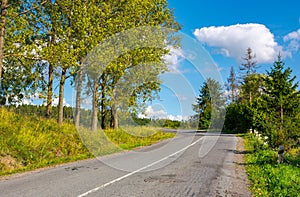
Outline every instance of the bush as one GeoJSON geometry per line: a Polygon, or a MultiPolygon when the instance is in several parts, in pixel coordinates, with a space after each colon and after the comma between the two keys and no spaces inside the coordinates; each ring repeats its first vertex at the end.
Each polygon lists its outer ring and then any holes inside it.
{"type": "Polygon", "coordinates": [[[245,139],[246,144],[246,148],[253,151],[252,154],[247,154],[245,158],[247,166],[246,167],[249,179],[251,182],[251,189],[253,196],[298,196],[300,189],[300,169],[297,167],[288,163],[280,164],[277,163],[277,152],[269,149],[270,148],[259,149],[255,149],[254,145],[257,139],[252,136],[254,135],[248,135],[245,139]]]}

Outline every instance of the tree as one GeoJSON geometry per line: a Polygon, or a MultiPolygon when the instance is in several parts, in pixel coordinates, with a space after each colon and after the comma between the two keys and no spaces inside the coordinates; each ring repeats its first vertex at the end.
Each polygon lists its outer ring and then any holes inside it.
{"type": "MultiPolygon", "coordinates": [[[[241,58],[246,62],[240,65],[242,66],[240,68],[241,74],[242,85],[244,81],[245,83],[245,78],[249,77],[251,75],[256,73],[256,69],[257,65],[255,60],[256,56],[257,55],[253,55],[252,49],[249,47],[245,56],[245,57],[241,58]]],[[[243,99],[248,99],[251,103],[251,101],[253,97],[252,92],[250,89],[249,92],[247,92],[248,97],[243,99]]]]}
{"type": "Polygon", "coordinates": [[[227,78],[227,90],[231,92],[230,93],[229,97],[231,100],[231,102],[233,102],[237,101],[238,93],[238,80],[237,80],[235,72],[233,67],[231,67],[230,72],[229,78],[227,78]]]}
{"type": "MultiPolygon", "coordinates": [[[[116,96],[118,91],[117,87],[124,74],[130,72],[133,68],[141,63],[152,61],[153,63],[160,62],[156,64],[162,66],[160,70],[158,67],[149,67],[161,71],[167,66],[163,63],[163,55],[167,54],[166,46],[171,43],[169,41],[169,33],[161,31],[161,35],[156,34],[157,38],[151,38],[147,35],[153,34],[153,29],[162,27],[179,29],[179,26],[175,21],[172,13],[167,6],[167,1],[146,0],[131,0],[129,1],[112,1],[107,3],[107,17],[103,19],[102,28],[101,32],[110,32],[101,37],[102,41],[111,42],[113,46],[102,47],[103,50],[95,49],[102,53],[98,59],[102,68],[99,70],[99,65],[95,65],[94,69],[91,67],[87,73],[89,73],[90,84],[92,84],[93,99],[92,116],[92,131],[97,128],[98,119],[99,101],[100,107],[102,123],[102,128],[106,127],[105,120],[109,113],[112,118],[111,124],[115,129],[118,124],[117,116],[119,103],[125,103],[119,100],[125,96],[120,97],[116,96]],[[121,34],[122,32],[132,29],[132,35],[121,34]],[[136,45],[145,45],[145,48],[136,49],[136,45]],[[118,54],[121,50],[124,54],[120,54],[116,57],[112,57],[113,54],[118,54]],[[144,28],[145,32],[138,28],[144,26],[154,28],[144,28]],[[154,50],[144,44],[151,46],[159,46],[154,50]],[[127,43],[121,42],[128,39],[127,43]],[[112,59],[106,62],[106,59],[112,59]],[[110,61],[117,59],[117,61],[110,61]]],[[[142,84],[143,90],[153,91],[146,84],[142,84]]],[[[133,83],[131,83],[131,87],[140,87],[133,83]]],[[[100,54],[96,52],[93,53],[96,56],[100,54]]],[[[156,84],[152,88],[158,89],[156,84]]]]}
{"type": "Polygon", "coordinates": [[[0,36],[0,100],[0,104],[17,102],[29,95],[34,93],[42,77],[40,66],[43,65],[38,60],[36,53],[38,49],[36,44],[34,41],[34,37],[39,29],[36,27],[37,23],[37,16],[36,14],[44,3],[38,0],[32,1],[11,0],[13,1],[2,0],[1,3],[0,36]]]}
{"type": "Polygon", "coordinates": [[[269,139],[272,146],[275,147],[283,143],[287,142],[291,135],[294,136],[295,132],[299,134],[299,129],[293,126],[293,129],[289,128],[293,125],[291,122],[299,122],[300,101],[299,92],[297,89],[299,83],[294,83],[295,77],[291,77],[292,71],[289,67],[285,69],[285,65],[281,58],[279,53],[278,57],[270,71],[267,72],[267,76],[265,79],[265,88],[263,89],[264,93],[262,96],[262,101],[265,104],[260,108],[265,112],[260,120],[260,128],[269,139]]]}
{"type": "Polygon", "coordinates": [[[217,125],[218,120],[224,111],[225,107],[225,101],[223,97],[223,94],[222,87],[219,82],[213,79],[209,78],[204,83],[200,90],[200,94],[199,95],[196,99],[196,103],[197,104],[193,105],[193,109],[196,113],[198,117],[199,120],[198,125],[198,129],[208,129],[212,124],[212,126],[217,125]],[[212,120],[215,120],[216,122],[212,122],[212,120]]]}

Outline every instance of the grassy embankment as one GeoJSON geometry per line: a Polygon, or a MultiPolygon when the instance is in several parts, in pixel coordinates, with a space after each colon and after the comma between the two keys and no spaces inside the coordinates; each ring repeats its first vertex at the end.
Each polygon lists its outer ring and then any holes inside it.
{"type": "Polygon", "coordinates": [[[148,128],[136,128],[126,132],[120,130],[108,130],[104,132],[99,131],[91,133],[91,132],[82,130],[79,135],[73,124],[65,123],[61,127],[57,125],[56,121],[52,119],[49,120],[35,116],[31,117],[19,115],[2,108],[0,108],[0,175],[5,175],[34,169],[72,161],[94,157],[94,155],[100,156],[116,152],[125,149],[129,150],[139,146],[144,146],[152,144],[160,140],[173,137],[175,135],[170,133],[165,133],[148,128]],[[83,144],[81,138],[84,139],[85,144],[83,144]],[[88,150],[85,145],[89,148],[88,150]]]}
{"type": "Polygon", "coordinates": [[[251,185],[251,189],[253,196],[263,196],[267,197],[272,196],[288,196],[295,197],[299,196],[300,186],[300,148],[290,150],[285,154],[286,160],[283,164],[278,164],[277,159],[277,154],[276,150],[272,150],[267,147],[262,146],[256,146],[261,143],[256,138],[250,134],[244,137],[245,142],[246,154],[245,158],[246,168],[251,185]]]}

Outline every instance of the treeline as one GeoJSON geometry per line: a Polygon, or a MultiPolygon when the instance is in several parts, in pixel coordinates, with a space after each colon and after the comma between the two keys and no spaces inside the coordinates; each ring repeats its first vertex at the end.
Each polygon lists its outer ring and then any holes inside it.
{"type": "Polygon", "coordinates": [[[200,94],[198,98],[197,103],[194,107],[199,116],[199,128],[207,128],[212,125],[211,118],[212,114],[219,114],[220,117],[225,109],[226,111],[225,121],[223,130],[238,133],[253,132],[261,139],[262,143],[272,148],[276,148],[280,145],[284,145],[288,149],[300,146],[300,96],[298,88],[298,82],[296,82],[296,77],[292,75],[292,70],[288,67],[286,67],[279,54],[277,59],[271,68],[265,74],[257,73],[257,65],[255,60],[255,56],[249,47],[244,58],[244,62],[240,67],[238,76],[232,67],[226,85],[227,91],[225,96],[222,86],[219,83],[211,79],[205,82],[204,86],[200,90],[200,94]],[[213,91],[206,86],[210,83],[210,87],[214,87],[213,91]],[[212,105],[211,100],[217,103],[212,105]],[[216,96],[213,100],[211,96],[216,96]],[[215,106],[213,110],[210,106],[215,106]]]}
{"type": "Polygon", "coordinates": [[[85,97],[91,98],[90,103],[92,108],[90,124],[93,130],[100,126],[104,129],[108,127],[118,128],[118,113],[121,107],[123,111],[135,111],[144,102],[152,99],[154,93],[159,90],[160,82],[158,75],[167,69],[163,56],[170,52],[167,47],[178,45],[177,38],[171,34],[181,28],[175,20],[172,12],[168,7],[167,0],[91,0],[87,1],[77,0],[19,0],[13,1],[1,0],[0,38],[0,105],[7,105],[16,104],[25,98],[37,97],[46,103],[46,110],[42,110],[49,119],[53,114],[57,115],[58,124],[62,124],[64,116],[64,108],[63,103],[66,81],[68,77],[77,90],[75,115],[74,116],[75,123],[78,127],[81,120],[81,110],[85,97]],[[54,89],[57,84],[59,91],[57,113],[53,107],[54,89]],[[120,82],[124,86],[132,88],[129,95],[121,96],[120,82]],[[174,32],[161,30],[159,28],[168,28],[174,30],[174,32]],[[142,75],[146,83],[136,77],[142,75]],[[136,47],[139,43],[143,43],[142,47],[136,47]],[[120,105],[126,102],[126,108],[120,105]],[[126,30],[134,30],[126,34],[126,30]],[[138,27],[153,27],[143,29],[138,27]]]}
{"type": "MultiPolygon", "coordinates": [[[[152,126],[164,128],[171,128],[176,129],[180,127],[181,128],[190,128],[190,123],[187,121],[183,121],[164,119],[156,119],[144,118],[140,118],[134,115],[132,115],[129,119],[125,120],[120,120],[122,125],[127,125],[129,122],[131,125],[144,126],[152,126]]],[[[45,114],[47,110],[47,107],[43,105],[9,105],[9,106],[2,107],[9,111],[20,115],[34,117],[38,117],[45,118],[45,114]]],[[[92,111],[87,109],[81,109],[81,124],[87,126],[91,125],[91,121],[90,117],[92,113],[92,111]]],[[[63,118],[70,123],[74,123],[74,108],[64,106],[64,109],[63,118]]],[[[54,118],[58,116],[58,107],[53,105],[52,110],[52,118],[54,118]]],[[[100,117],[100,114],[97,115],[100,117]]],[[[106,123],[109,124],[109,122],[106,123]]]]}

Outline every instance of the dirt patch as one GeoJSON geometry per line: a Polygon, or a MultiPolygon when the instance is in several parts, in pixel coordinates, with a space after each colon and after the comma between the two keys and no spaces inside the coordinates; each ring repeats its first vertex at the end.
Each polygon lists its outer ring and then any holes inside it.
{"type": "Polygon", "coordinates": [[[3,170],[9,170],[7,171],[13,170],[17,168],[18,168],[22,167],[22,163],[17,161],[18,160],[14,158],[9,155],[5,155],[7,156],[0,156],[0,169],[3,170]]]}

